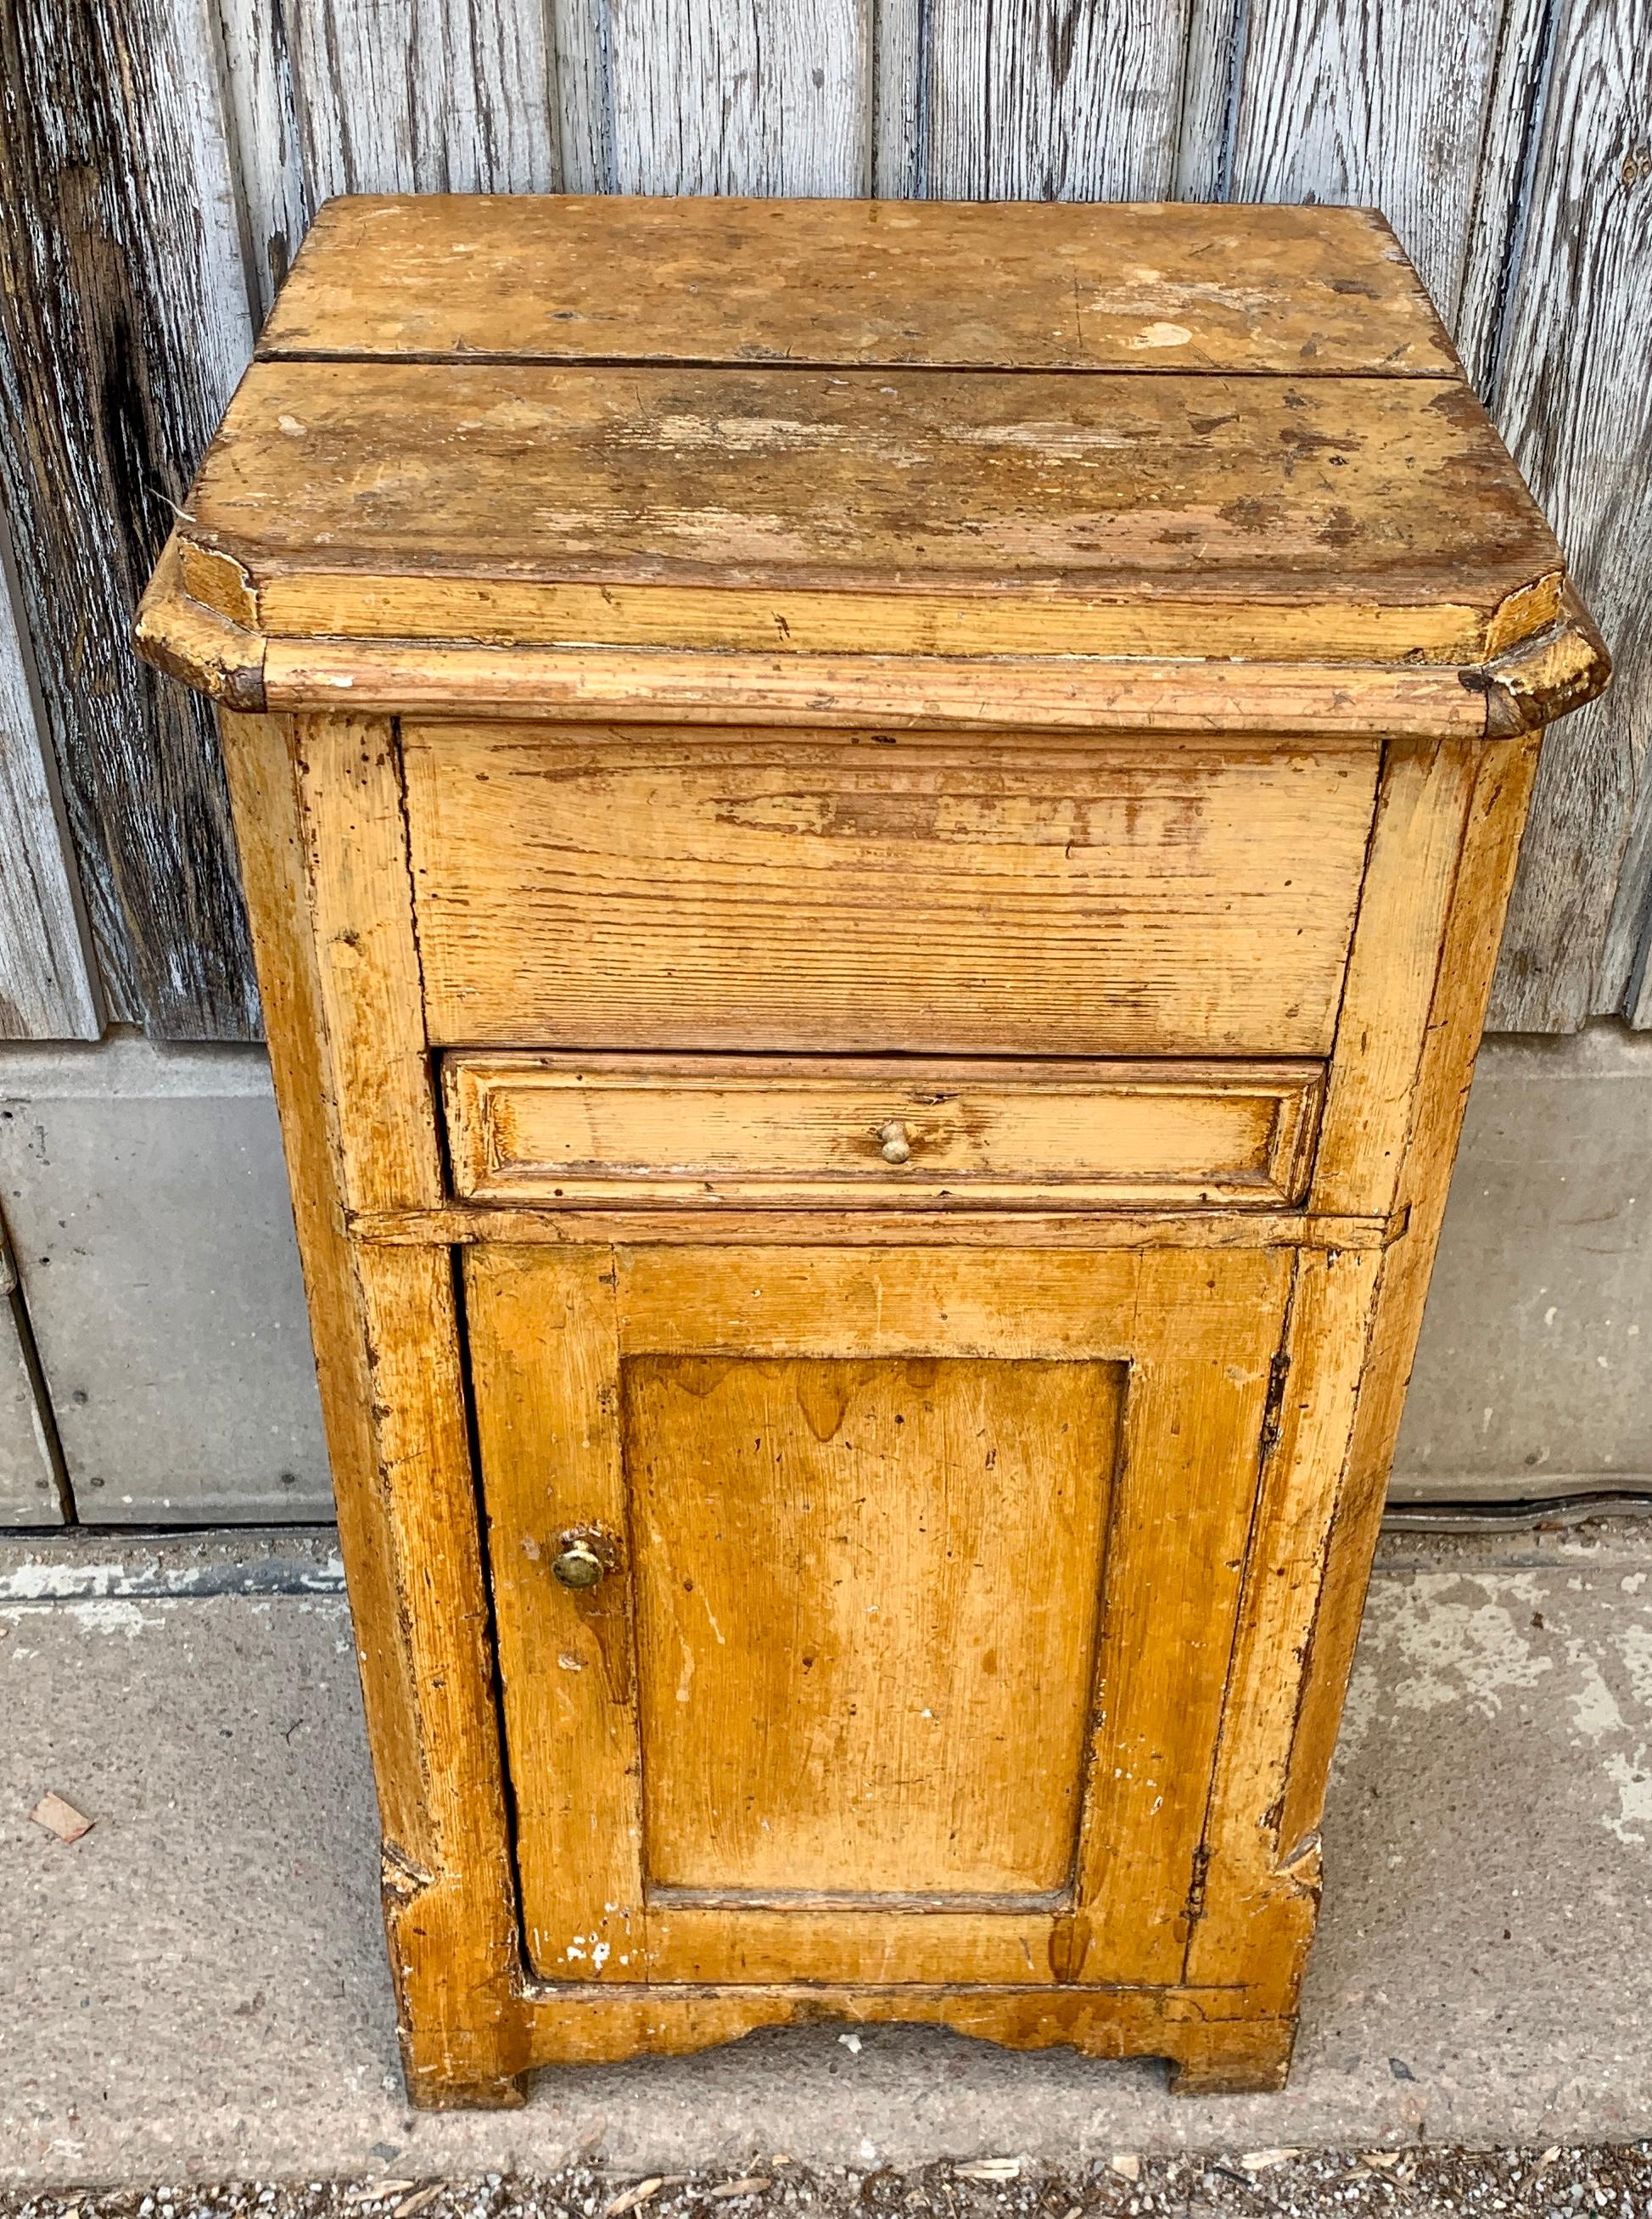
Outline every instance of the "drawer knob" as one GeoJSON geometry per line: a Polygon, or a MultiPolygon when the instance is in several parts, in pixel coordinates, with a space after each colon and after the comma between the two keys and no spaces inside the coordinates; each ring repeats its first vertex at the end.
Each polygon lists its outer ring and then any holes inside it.
{"type": "Polygon", "coordinates": [[[584,1543],[575,1542],[562,1549],[554,1560],[551,1568],[554,1576],[564,1586],[572,1589],[585,1589],[593,1586],[603,1576],[606,1568],[600,1557],[584,1543]]]}
{"type": "Polygon", "coordinates": [[[910,1141],[905,1123],[898,1120],[891,1120],[879,1127],[877,1136],[880,1143],[880,1153],[884,1159],[892,1165],[903,1164],[909,1160],[911,1152],[910,1141]]]}

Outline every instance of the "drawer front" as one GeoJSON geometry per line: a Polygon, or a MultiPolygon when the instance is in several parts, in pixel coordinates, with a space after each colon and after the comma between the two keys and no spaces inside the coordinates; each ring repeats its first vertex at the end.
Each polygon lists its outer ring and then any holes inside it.
{"type": "Polygon", "coordinates": [[[407,811],[429,1036],[439,1045],[865,1053],[1326,1056],[1331,1045],[1374,804],[1377,743],[1258,746],[1142,739],[1073,748],[1031,740],[988,746],[921,734],[795,738],[712,732],[693,738],[608,730],[581,736],[542,726],[411,725],[404,729],[407,811]]]}
{"type": "Polygon", "coordinates": [[[485,1202],[747,1203],[823,1206],[1219,1203],[1266,1208],[1295,1202],[1304,1187],[1322,1090],[1315,1064],[928,1064],[774,1059],[668,1064],[621,1058],[456,1054],[445,1060],[444,1089],[456,1191],[485,1202]]]}

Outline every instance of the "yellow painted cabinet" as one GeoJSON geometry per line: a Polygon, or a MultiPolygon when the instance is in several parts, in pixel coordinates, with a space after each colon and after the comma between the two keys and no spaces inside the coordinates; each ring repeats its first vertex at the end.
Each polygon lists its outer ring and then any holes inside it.
{"type": "Polygon", "coordinates": [[[425,2104],[511,2104],[533,2067],[682,2050],[816,2018],[925,2021],[1010,2044],[1170,2060],[1183,2090],[1276,2088],[1286,2073],[1320,1886],[1320,1818],[1402,1400],[1543,726],[1601,687],[1607,665],[1561,557],[1387,225],[1358,209],[434,197],[335,200],[320,213],[145,600],[144,651],[216,699],[289,1156],[382,1817],[385,1909],[410,2093],[425,2104]]]}
{"type": "Polygon", "coordinates": [[[469,1252],[465,1291],[528,1953],[546,1980],[1147,1984],[1178,1981],[1290,1268],[1279,1249],[1082,1253],[719,1247],[533,1249],[488,1245],[469,1252]]]}

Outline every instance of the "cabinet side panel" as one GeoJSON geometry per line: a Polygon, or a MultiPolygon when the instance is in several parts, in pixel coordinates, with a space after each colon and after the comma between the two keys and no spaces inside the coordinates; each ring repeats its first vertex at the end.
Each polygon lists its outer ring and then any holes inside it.
{"type": "Polygon", "coordinates": [[[1278,1829],[1287,1849],[1317,1828],[1382,1515],[1388,1475],[1537,764],[1538,734],[1487,744],[1480,753],[1395,1202],[1407,1215],[1406,1234],[1385,1252],[1367,1371],[1362,1385],[1345,1480],[1331,1532],[1312,1635],[1312,1659],[1278,1829]]]}

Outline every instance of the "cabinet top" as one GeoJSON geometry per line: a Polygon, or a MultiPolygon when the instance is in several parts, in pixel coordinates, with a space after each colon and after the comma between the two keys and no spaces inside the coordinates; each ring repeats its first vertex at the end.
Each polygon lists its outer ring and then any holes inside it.
{"type": "Polygon", "coordinates": [[[726,198],[433,196],[336,198],[321,209],[258,342],[261,358],[745,366],[1460,376],[1456,358],[1425,291],[1385,221],[1373,211],[1314,207],[761,200],[726,198]]]}
{"type": "MultiPolygon", "coordinates": [[[[734,706],[742,699],[730,656],[776,663],[793,697],[829,692],[825,658],[967,665],[985,683],[987,658],[1028,658],[1093,690],[1095,658],[1233,663],[1265,668],[1433,671],[1452,724],[1471,713],[1446,676],[1561,631],[1566,677],[1540,681],[1562,707],[1601,681],[1605,665],[1580,633],[1558,548],[1469,385],[1420,283],[1380,215],[1345,208],[439,196],[339,199],[321,210],[203,466],[140,630],[147,651],[214,691],[235,693],[178,636],[191,623],[227,625],[270,655],[364,705],[392,642],[488,653],[452,697],[481,705],[507,655],[600,656],[712,657],[734,706]]],[[[680,661],[666,690],[696,694],[680,661]]],[[[606,707],[637,698],[633,672],[606,707]]]]}

